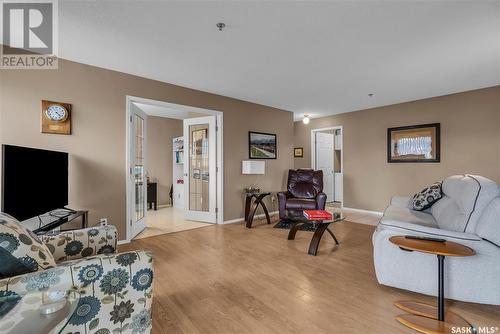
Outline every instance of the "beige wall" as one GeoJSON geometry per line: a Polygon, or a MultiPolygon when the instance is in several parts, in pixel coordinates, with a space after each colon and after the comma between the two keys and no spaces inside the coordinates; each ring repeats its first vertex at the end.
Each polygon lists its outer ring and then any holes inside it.
{"type": "Polygon", "coordinates": [[[147,172],[151,182],[156,182],[158,191],[158,205],[163,205],[170,204],[169,192],[172,185],[173,155],[173,138],[178,137],[183,135],[183,124],[182,120],[151,116],[147,116],[147,172]]]}
{"type": "Polygon", "coordinates": [[[490,88],[382,107],[311,120],[307,126],[300,122],[294,123],[295,147],[304,146],[304,158],[294,158],[296,168],[310,167],[311,157],[311,146],[310,141],[311,129],[342,125],[344,130],[344,207],[382,211],[392,195],[410,195],[434,181],[442,179],[450,175],[463,173],[478,174],[500,182],[500,86],[490,88]],[[387,128],[392,127],[428,123],[441,122],[441,163],[387,163],[387,128]]]}
{"type": "Polygon", "coordinates": [[[263,188],[274,190],[283,189],[286,170],[293,166],[293,118],[291,113],[277,109],[134,76],[68,61],[60,60],[58,70],[18,70],[0,71],[0,142],[69,152],[71,156],[70,167],[70,206],[77,208],[86,208],[90,210],[90,224],[97,224],[99,217],[108,217],[110,223],[118,227],[121,240],[126,237],[126,200],[125,163],[126,96],[130,95],[220,111],[224,112],[224,197],[224,219],[228,220],[243,217],[243,201],[241,189],[253,180],[252,176],[241,175],[241,161],[248,158],[248,130],[277,133],[278,139],[278,159],[266,161],[266,174],[259,179],[263,188]],[[42,99],[64,102],[73,104],[73,134],[69,136],[40,134],[40,112],[42,99]]]}

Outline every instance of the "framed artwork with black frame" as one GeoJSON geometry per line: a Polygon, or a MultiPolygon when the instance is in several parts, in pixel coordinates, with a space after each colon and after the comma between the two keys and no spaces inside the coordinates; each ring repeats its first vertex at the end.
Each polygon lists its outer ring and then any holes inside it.
{"type": "Polygon", "coordinates": [[[297,147],[295,148],[294,149],[294,157],[303,157],[303,147],[297,147]]]}
{"type": "Polygon", "coordinates": [[[421,163],[432,162],[430,163],[440,162],[440,123],[427,124],[388,128],[387,133],[387,155],[388,163],[421,163]]]}
{"type": "Polygon", "coordinates": [[[265,133],[259,132],[255,132],[249,131],[249,159],[277,159],[277,138],[276,134],[265,133]]]}

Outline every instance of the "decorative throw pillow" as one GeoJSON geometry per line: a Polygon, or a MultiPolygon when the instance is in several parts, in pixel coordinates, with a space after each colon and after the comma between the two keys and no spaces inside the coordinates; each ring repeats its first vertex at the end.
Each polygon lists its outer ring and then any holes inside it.
{"type": "Polygon", "coordinates": [[[44,270],[56,266],[53,256],[45,244],[41,242],[39,238],[34,233],[27,229],[14,218],[7,214],[0,212],[0,278],[10,277],[40,270],[44,270]]]}
{"type": "Polygon", "coordinates": [[[413,196],[413,206],[414,210],[420,211],[425,210],[429,208],[442,197],[442,182],[440,181],[434,183],[413,196]]]}

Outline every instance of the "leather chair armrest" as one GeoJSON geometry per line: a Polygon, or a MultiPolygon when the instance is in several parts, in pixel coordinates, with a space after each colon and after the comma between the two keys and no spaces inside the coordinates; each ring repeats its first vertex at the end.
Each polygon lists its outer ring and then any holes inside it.
{"type": "Polygon", "coordinates": [[[324,210],[325,208],[327,197],[327,196],[325,193],[321,192],[317,194],[316,199],[316,204],[317,210],[324,210]]]}
{"type": "Polygon", "coordinates": [[[277,193],[279,208],[279,218],[282,219],[286,218],[286,202],[289,197],[290,197],[290,193],[287,191],[283,192],[279,192],[277,193]]]}

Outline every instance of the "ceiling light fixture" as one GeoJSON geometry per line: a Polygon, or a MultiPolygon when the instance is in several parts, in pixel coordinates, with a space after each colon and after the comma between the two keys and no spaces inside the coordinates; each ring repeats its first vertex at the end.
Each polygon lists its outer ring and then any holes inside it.
{"type": "Polygon", "coordinates": [[[222,22],[217,23],[216,25],[219,30],[219,31],[223,31],[223,30],[226,26],[226,24],[222,22]]]}
{"type": "Polygon", "coordinates": [[[307,114],[305,114],[303,119],[303,123],[307,125],[308,123],[309,125],[310,120],[310,116],[307,114]]]}

